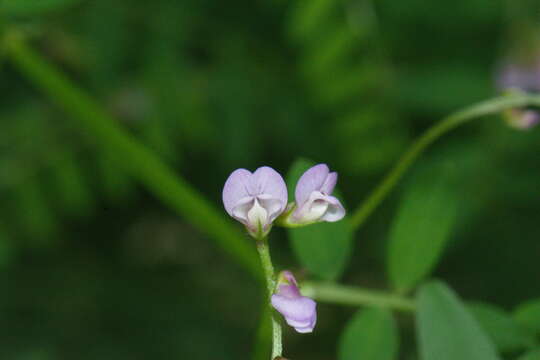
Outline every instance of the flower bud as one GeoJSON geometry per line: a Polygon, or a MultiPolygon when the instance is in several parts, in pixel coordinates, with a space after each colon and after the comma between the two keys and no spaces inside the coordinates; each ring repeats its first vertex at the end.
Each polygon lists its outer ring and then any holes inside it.
{"type": "Polygon", "coordinates": [[[308,333],[312,332],[315,326],[317,317],[316,312],[316,302],[312,299],[301,295],[295,278],[290,271],[283,271],[279,277],[277,291],[271,298],[271,303],[274,308],[283,315],[287,323],[300,333],[308,333]]]}

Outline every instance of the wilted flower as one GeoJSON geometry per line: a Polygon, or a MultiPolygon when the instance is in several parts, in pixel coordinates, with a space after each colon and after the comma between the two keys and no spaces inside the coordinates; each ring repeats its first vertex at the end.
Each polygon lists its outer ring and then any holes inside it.
{"type": "Polygon", "coordinates": [[[315,326],[317,317],[316,312],[316,302],[312,299],[301,295],[295,278],[290,271],[283,271],[280,275],[278,283],[278,287],[276,293],[271,298],[271,303],[274,308],[283,315],[287,323],[300,333],[308,333],[312,332],[315,326]]]}
{"type": "Polygon", "coordinates": [[[300,178],[296,186],[295,194],[296,208],[292,216],[292,221],[298,223],[310,223],[320,221],[334,222],[342,219],[345,214],[345,210],[338,199],[331,195],[335,187],[337,180],[337,172],[330,172],[327,164],[319,164],[307,170],[300,178]]]}
{"type": "Polygon", "coordinates": [[[287,189],[284,181],[280,174],[270,167],[265,166],[259,168],[253,173],[245,169],[237,169],[231,174],[224,185],[223,194],[223,200],[224,206],[228,214],[245,225],[252,236],[259,238],[266,235],[270,229],[273,221],[283,212],[287,204],[287,189]]]}

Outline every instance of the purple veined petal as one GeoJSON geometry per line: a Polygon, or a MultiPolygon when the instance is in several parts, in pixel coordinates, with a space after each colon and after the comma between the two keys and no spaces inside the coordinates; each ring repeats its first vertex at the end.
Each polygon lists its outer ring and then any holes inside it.
{"type": "Polygon", "coordinates": [[[325,213],[321,218],[321,220],[329,222],[335,222],[340,220],[344,217],[346,212],[340,201],[336,197],[332,196],[325,196],[325,199],[328,203],[328,207],[325,213]]]}
{"type": "Polygon", "coordinates": [[[300,297],[301,295],[296,285],[281,284],[279,287],[278,294],[285,297],[290,298],[300,297]]]}
{"type": "Polygon", "coordinates": [[[285,206],[288,198],[287,189],[285,182],[281,175],[276,171],[270,167],[264,166],[257,169],[253,174],[249,182],[248,190],[250,194],[255,196],[265,194],[269,195],[281,201],[285,206]]]}
{"type": "Polygon", "coordinates": [[[307,201],[310,195],[314,191],[319,191],[324,184],[327,178],[329,173],[329,167],[325,164],[319,164],[312,167],[305,172],[300,178],[296,186],[295,193],[295,198],[297,206],[301,206],[305,201],[307,201]]]}
{"type": "Polygon", "coordinates": [[[338,175],[336,172],[332,172],[330,173],[329,173],[325,181],[321,187],[320,191],[326,195],[331,195],[336,185],[338,177],[338,175]]]}
{"type": "Polygon", "coordinates": [[[223,190],[222,197],[225,209],[230,216],[233,216],[233,210],[237,204],[240,200],[249,196],[248,192],[248,188],[249,180],[252,175],[248,170],[240,168],[232,172],[226,181],[223,190]]]}

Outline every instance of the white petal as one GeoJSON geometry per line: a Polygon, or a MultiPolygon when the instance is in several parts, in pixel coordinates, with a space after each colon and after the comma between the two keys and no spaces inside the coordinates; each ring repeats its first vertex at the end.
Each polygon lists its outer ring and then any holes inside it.
{"type": "Polygon", "coordinates": [[[268,217],[268,213],[266,209],[260,205],[258,200],[255,198],[253,205],[247,214],[248,224],[251,228],[255,230],[260,228],[263,229],[269,224],[268,217]]]}

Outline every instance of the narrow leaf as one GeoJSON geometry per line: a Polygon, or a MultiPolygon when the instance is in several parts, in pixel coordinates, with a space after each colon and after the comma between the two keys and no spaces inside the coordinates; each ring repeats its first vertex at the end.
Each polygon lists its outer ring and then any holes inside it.
{"type": "Polygon", "coordinates": [[[499,360],[494,345],[475,319],[467,310],[465,306],[453,291],[441,282],[431,282],[421,287],[417,293],[418,300],[417,327],[420,355],[420,360],[499,360]]]}
{"type": "MultiPolygon", "coordinates": [[[[353,234],[347,222],[342,220],[342,221],[331,223],[320,223],[298,228],[288,229],[289,237],[295,254],[302,265],[315,275],[326,280],[335,280],[342,274],[349,258],[352,247],[353,234]]],[[[292,201],[294,198],[294,190],[297,181],[302,174],[315,163],[304,159],[300,159],[295,162],[291,168],[287,177],[287,182],[290,196],[292,201]]]]}
{"type": "Polygon", "coordinates": [[[534,341],[533,337],[508,314],[502,309],[493,305],[476,302],[469,304],[469,309],[481,326],[491,339],[499,351],[504,352],[511,352],[531,345],[534,341]]]}
{"type": "Polygon", "coordinates": [[[419,174],[409,186],[403,198],[396,218],[391,229],[387,264],[390,281],[397,290],[404,292],[410,289],[430,273],[439,260],[450,236],[457,212],[457,199],[448,177],[449,167],[432,166],[419,174]]]}
{"type": "Polygon", "coordinates": [[[357,312],[347,325],[340,341],[339,348],[339,360],[388,360],[397,359],[398,353],[399,341],[397,329],[395,321],[389,310],[378,308],[367,308],[357,312]]]}

